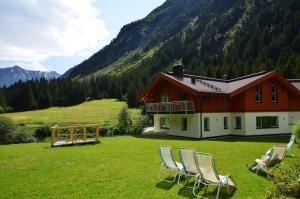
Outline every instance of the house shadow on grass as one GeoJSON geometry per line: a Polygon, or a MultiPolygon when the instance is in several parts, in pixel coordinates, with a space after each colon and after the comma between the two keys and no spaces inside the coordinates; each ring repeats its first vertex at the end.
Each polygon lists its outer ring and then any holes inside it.
{"type": "Polygon", "coordinates": [[[184,141],[212,141],[217,142],[215,141],[226,142],[257,142],[284,143],[288,143],[289,139],[290,139],[290,135],[278,136],[253,136],[249,137],[233,136],[228,136],[213,138],[207,138],[203,139],[195,138],[182,137],[178,136],[162,135],[152,135],[146,134],[148,135],[132,135],[136,138],[143,139],[152,139],[165,140],[184,141]]]}

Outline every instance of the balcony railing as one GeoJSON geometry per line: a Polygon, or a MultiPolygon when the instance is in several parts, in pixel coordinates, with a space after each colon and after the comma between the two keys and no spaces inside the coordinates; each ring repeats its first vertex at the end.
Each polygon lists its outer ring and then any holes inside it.
{"type": "Polygon", "coordinates": [[[171,102],[150,103],[147,103],[146,106],[146,110],[147,114],[186,114],[190,114],[195,112],[195,109],[193,101],[173,101],[171,102]]]}

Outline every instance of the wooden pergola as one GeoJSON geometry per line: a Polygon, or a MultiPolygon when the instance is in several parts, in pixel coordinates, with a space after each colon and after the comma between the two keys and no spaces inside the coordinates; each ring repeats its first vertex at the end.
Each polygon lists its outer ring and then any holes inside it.
{"type": "Polygon", "coordinates": [[[74,125],[56,125],[51,128],[51,147],[60,146],[78,145],[85,144],[95,144],[99,143],[99,139],[100,125],[98,124],[83,124],[81,125],[78,124],[74,125]],[[95,128],[95,132],[87,132],[87,130],[92,129],[90,128],[95,128]],[[60,139],[63,135],[64,137],[62,140],[60,139]],[[65,131],[62,133],[58,132],[60,131],[65,131]]]}

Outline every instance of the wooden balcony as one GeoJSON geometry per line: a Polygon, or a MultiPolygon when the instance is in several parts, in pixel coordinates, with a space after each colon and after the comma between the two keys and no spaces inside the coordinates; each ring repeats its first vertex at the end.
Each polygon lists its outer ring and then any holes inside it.
{"type": "Polygon", "coordinates": [[[150,103],[146,103],[146,110],[147,114],[191,114],[195,112],[195,107],[193,101],[173,101],[171,102],[150,103]]]}

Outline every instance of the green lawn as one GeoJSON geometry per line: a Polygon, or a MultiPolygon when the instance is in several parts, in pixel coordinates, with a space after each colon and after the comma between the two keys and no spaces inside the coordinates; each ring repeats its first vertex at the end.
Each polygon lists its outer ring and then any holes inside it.
{"type": "MultiPolygon", "coordinates": [[[[79,105],[68,107],[55,107],[47,109],[41,110],[22,112],[15,113],[1,114],[1,115],[10,117],[16,122],[20,124],[22,123],[28,126],[38,126],[42,124],[63,124],[86,123],[99,123],[104,126],[108,125],[112,126],[118,124],[118,114],[122,107],[126,106],[126,102],[122,102],[112,99],[107,99],[103,100],[97,100],[83,103],[79,105]]],[[[139,114],[140,110],[138,109],[131,109],[131,114],[134,121],[139,114]]]]}
{"type": "MultiPolygon", "coordinates": [[[[238,188],[233,197],[242,199],[249,198],[265,198],[267,189],[273,187],[272,182],[247,170],[246,164],[259,157],[273,145],[287,144],[289,137],[263,138],[228,138],[213,140],[196,140],[171,137],[136,136],[122,136],[118,137],[109,137],[101,138],[101,144],[58,148],[50,148],[50,143],[37,143],[0,146],[0,198],[117,198],[192,198],[191,190],[174,185],[160,182],[157,178],[157,174],[160,164],[160,159],[158,151],[158,147],[163,144],[171,145],[174,149],[175,156],[178,160],[178,147],[192,147],[199,151],[207,152],[213,154],[216,160],[216,165],[220,174],[231,174],[236,180],[238,188]]],[[[293,145],[292,153],[300,158],[300,150],[293,145]]],[[[283,161],[286,166],[297,159],[288,157],[283,161]]],[[[212,192],[214,188],[207,191],[212,192]]]]}

